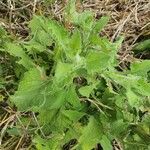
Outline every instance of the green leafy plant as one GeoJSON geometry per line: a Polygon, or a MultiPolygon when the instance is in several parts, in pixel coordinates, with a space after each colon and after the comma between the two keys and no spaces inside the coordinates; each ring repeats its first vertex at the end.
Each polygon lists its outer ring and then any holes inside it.
{"type": "Polygon", "coordinates": [[[105,150],[113,149],[112,142],[114,140],[118,141],[124,149],[147,149],[150,143],[149,128],[149,120],[150,84],[147,78],[147,74],[150,70],[150,60],[143,61],[137,60],[130,65],[130,70],[125,70],[121,72],[116,69],[119,64],[117,57],[117,53],[124,38],[119,38],[116,42],[112,43],[105,37],[100,37],[99,33],[108,22],[108,17],[103,17],[97,21],[94,18],[92,13],[86,11],[82,13],[75,12],[75,0],[70,0],[66,10],[65,19],[74,26],[72,30],[67,29],[62,25],[54,20],[40,16],[34,16],[29,25],[31,31],[30,40],[19,42],[5,42],[2,50],[8,53],[16,58],[16,62],[24,70],[19,77],[20,82],[17,91],[9,98],[16,106],[19,111],[31,111],[39,114],[37,116],[40,127],[40,132],[35,133],[33,142],[38,150],[63,149],[66,144],[72,149],[91,150],[99,145],[105,150]],[[73,141],[73,146],[69,143],[73,141]]]}
{"type": "Polygon", "coordinates": [[[137,43],[133,49],[135,53],[144,52],[145,51],[149,51],[150,47],[150,39],[146,39],[148,40],[145,40],[141,42],[138,43],[138,45],[137,43]]]}

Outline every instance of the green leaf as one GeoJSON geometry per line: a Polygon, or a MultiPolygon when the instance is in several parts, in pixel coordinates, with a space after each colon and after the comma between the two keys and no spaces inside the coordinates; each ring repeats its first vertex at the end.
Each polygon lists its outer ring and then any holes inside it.
{"type": "Polygon", "coordinates": [[[76,11],[76,7],[75,3],[76,5],[76,0],[69,0],[65,10],[65,19],[70,22],[70,21],[74,23],[78,21],[77,19],[78,17],[78,13],[76,11]]]}
{"type": "Polygon", "coordinates": [[[115,137],[119,137],[125,130],[126,132],[127,126],[128,128],[128,123],[124,122],[123,119],[118,120],[120,119],[116,120],[116,121],[111,123],[111,131],[114,136],[115,134],[115,137]]]}
{"type": "MultiPolygon", "coordinates": [[[[65,28],[61,25],[60,25],[55,21],[50,19],[50,18],[48,19],[42,16],[43,17],[39,16],[34,16],[33,20],[31,22],[29,27],[31,28],[32,32],[37,34],[40,41],[40,42],[44,43],[42,42],[49,40],[51,43],[50,38],[56,41],[59,46],[64,50],[66,50],[66,46],[68,42],[69,38],[68,33],[65,28]],[[39,33],[35,33],[38,32],[39,29],[39,32],[42,32],[43,36],[48,38],[46,39],[45,39],[41,41],[40,38],[41,38],[39,33]],[[41,29],[42,31],[40,31],[41,29]]],[[[46,44],[48,44],[47,41],[46,44]]]]}
{"type": "Polygon", "coordinates": [[[40,137],[36,137],[35,139],[34,137],[33,144],[34,142],[37,149],[38,150],[43,150],[41,149],[49,150],[49,145],[46,140],[45,140],[40,137]]]}
{"type": "Polygon", "coordinates": [[[76,122],[84,115],[86,115],[84,113],[73,110],[64,110],[63,113],[66,117],[68,117],[71,121],[76,122]]]}
{"type": "Polygon", "coordinates": [[[100,143],[103,149],[104,150],[113,150],[113,148],[110,141],[107,137],[108,136],[103,135],[101,140],[100,143]]]}
{"type": "Polygon", "coordinates": [[[145,51],[149,51],[150,49],[150,39],[146,39],[148,40],[145,40],[137,44],[136,45],[133,49],[134,52],[136,53],[145,51]]]}
{"type": "Polygon", "coordinates": [[[131,66],[131,73],[137,75],[145,77],[147,77],[148,70],[149,72],[150,70],[150,60],[146,60],[142,61],[137,61],[132,63],[131,66]]]}
{"type": "Polygon", "coordinates": [[[99,34],[101,31],[107,24],[109,20],[109,17],[105,16],[101,17],[97,22],[96,20],[93,30],[93,34],[96,35],[94,34],[99,34]]]}
{"type": "Polygon", "coordinates": [[[66,91],[62,89],[57,91],[56,90],[57,90],[56,88],[53,92],[55,93],[52,93],[52,96],[51,94],[49,99],[48,97],[45,105],[48,105],[46,106],[44,107],[46,108],[48,106],[49,106],[49,109],[58,109],[63,106],[63,104],[67,101],[66,96],[66,91]]]}
{"type": "Polygon", "coordinates": [[[73,70],[73,65],[72,64],[66,63],[58,62],[56,67],[55,74],[56,81],[58,82],[62,81],[66,78],[68,78],[68,75],[69,77],[72,72],[73,70]]]}
{"type": "Polygon", "coordinates": [[[19,45],[12,43],[7,43],[6,47],[6,51],[11,55],[15,57],[18,57],[20,60],[17,62],[22,65],[27,69],[33,68],[34,67],[34,63],[33,62],[30,58],[25,52],[20,45],[19,45]]]}
{"type": "Polygon", "coordinates": [[[134,85],[134,87],[137,91],[138,93],[144,96],[150,96],[150,83],[143,79],[142,79],[138,81],[137,84],[134,85]]]}
{"type": "MultiPolygon", "coordinates": [[[[2,40],[2,39],[7,37],[7,33],[5,29],[1,26],[0,27],[0,39],[2,40]]],[[[0,41],[1,43],[2,41],[0,41]]]]}
{"type": "Polygon", "coordinates": [[[89,32],[93,29],[92,28],[94,22],[93,13],[89,11],[86,11],[84,12],[80,14],[79,13],[78,20],[77,24],[81,26],[81,27],[84,31],[85,32],[89,32]]]}
{"type": "Polygon", "coordinates": [[[31,53],[33,51],[38,52],[42,52],[48,49],[46,48],[51,45],[52,45],[52,41],[49,34],[44,31],[40,29],[35,33],[34,32],[33,38],[29,41],[24,43],[24,47],[28,49],[26,50],[31,53]]]}
{"type": "Polygon", "coordinates": [[[72,35],[69,43],[70,49],[68,52],[69,53],[73,54],[71,55],[74,56],[78,53],[79,55],[82,49],[81,32],[80,34],[79,30],[74,30],[73,33],[73,35],[72,35]]]}
{"type": "Polygon", "coordinates": [[[44,21],[43,17],[41,16],[42,17],[34,15],[32,19],[29,23],[28,27],[31,29],[32,33],[33,34],[37,32],[38,30],[42,29],[41,26],[43,26],[45,22],[44,21]]]}
{"type": "Polygon", "coordinates": [[[69,83],[67,87],[67,84],[66,87],[59,87],[59,83],[57,88],[56,84],[54,79],[54,82],[51,86],[50,84],[49,91],[50,91],[48,95],[46,96],[46,100],[42,107],[48,109],[48,110],[55,109],[59,109],[64,106],[68,103],[72,105],[72,107],[76,108],[80,106],[80,102],[78,97],[74,89],[70,87],[69,83]]]}
{"type": "Polygon", "coordinates": [[[59,46],[65,51],[67,51],[67,47],[69,39],[69,36],[67,31],[63,26],[58,24],[58,23],[53,20],[47,19],[45,17],[46,23],[47,24],[43,27],[45,31],[49,33],[50,34],[52,39],[56,41],[59,46]]]}
{"type": "MultiPolygon", "coordinates": [[[[64,141],[65,145],[67,143],[68,144],[69,141],[70,143],[70,139],[78,139],[79,135],[80,136],[82,128],[80,125],[81,124],[76,124],[70,128],[69,129],[66,133],[63,141],[64,141]]],[[[69,145],[67,145],[67,146],[68,146],[69,145]]]]}
{"type": "Polygon", "coordinates": [[[10,43],[10,38],[7,34],[6,30],[1,26],[0,27],[0,51],[5,51],[5,46],[9,41],[10,43]]]}
{"type": "Polygon", "coordinates": [[[67,3],[69,4],[66,6],[65,16],[67,21],[79,26],[85,31],[90,31],[92,27],[93,23],[93,13],[89,11],[85,11],[81,13],[78,13],[76,10],[76,0],[71,0],[67,3]]]}
{"type": "Polygon", "coordinates": [[[132,74],[124,75],[119,73],[115,73],[109,72],[109,73],[108,77],[109,76],[117,83],[124,87],[126,90],[127,97],[129,101],[130,105],[134,107],[134,106],[138,108],[139,104],[141,104],[141,99],[138,94],[145,96],[150,96],[150,85],[147,81],[143,79],[139,76],[131,75],[132,74]],[[137,101],[138,100],[140,101],[137,101]]]}
{"type": "Polygon", "coordinates": [[[33,139],[33,143],[34,143],[37,149],[38,150],[48,150],[53,149],[51,150],[60,149],[60,143],[63,138],[63,135],[59,134],[55,133],[57,134],[53,134],[52,136],[53,138],[48,139],[44,139],[39,136],[37,136],[33,139]]]}
{"type": "Polygon", "coordinates": [[[89,150],[95,147],[96,145],[96,144],[100,143],[102,136],[101,126],[98,123],[94,118],[95,117],[91,117],[88,124],[84,129],[80,138],[79,139],[79,143],[80,147],[84,150],[89,150]]]}
{"type": "Polygon", "coordinates": [[[108,76],[112,79],[113,79],[113,81],[121,85],[126,88],[133,86],[134,86],[134,84],[141,78],[138,76],[136,76],[129,74],[128,75],[117,72],[108,72],[108,76]]]}
{"type": "MultiPolygon", "coordinates": [[[[116,79],[117,83],[119,83],[121,85],[127,90],[131,88],[135,90],[134,91],[144,96],[150,96],[150,82],[149,84],[146,80],[142,79],[138,76],[134,76],[129,74],[128,76],[122,76],[122,77],[120,76],[121,77],[119,81],[119,76],[118,77],[117,81],[116,79]],[[127,81],[129,82],[126,82],[127,81]]],[[[115,79],[117,76],[116,74],[116,76],[115,79]]]]}
{"type": "Polygon", "coordinates": [[[130,105],[130,106],[138,108],[141,104],[142,102],[140,104],[140,97],[135,94],[130,88],[128,88],[126,94],[128,101],[130,105]]]}
{"type": "Polygon", "coordinates": [[[18,108],[18,109],[22,111],[25,110],[25,111],[29,109],[33,108],[37,106],[38,107],[44,103],[45,101],[45,97],[47,85],[47,81],[44,74],[38,69],[36,68],[32,68],[34,69],[31,69],[27,72],[25,73],[24,77],[20,83],[18,89],[15,93],[11,98],[11,102],[12,100],[18,108]]]}
{"type": "Polygon", "coordinates": [[[7,133],[12,136],[21,136],[22,133],[21,130],[20,130],[16,127],[12,127],[14,128],[7,129],[7,133]]]}
{"type": "Polygon", "coordinates": [[[81,107],[80,99],[79,98],[76,92],[76,88],[75,90],[76,87],[74,86],[70,86],[66,92],[67,102],[72,105],[73,108],[78,109],[81,107]]]}
{"type": "Polygon", "coordinates": [[[50,125],[49,124],[53,122],[54,118],[57,118],[55,117],[58,112],[58,110],[56,109],[49,109],[49,106],[47,106],[43,105],[40,109],[39,111],[38,120],[41,125],[43,125],[43,129],[47,134],[47,132],[50,133],[51,132],[50,125]]]}
{"type": "Polygon", "coordinates": [[[109,65],[110,56],[107,54],[103,52],[92,51],[87,55],[86,60],[87,70],[89,73],[89,74],[97,72],[100,72],[104,70],[109,67],[110,63],[109,65]]]}
{"type": "Polygon", "coordinates": [[[94,87],[96,86],[92,85],[89,85],[91,86],[85,86],[80,88],[79,91],[82,96],[84,96],[89,97],[92,92],[94,87]]]}
{"type": "Polygon", "coordinates": [[[29,53],[36,52],[36,53],[45,51],[46,49],[46,47],[42,45],[37,42],[33,41],[28,41],[30,42],[25,43],[24,47],[26,48],[29,53]]]}

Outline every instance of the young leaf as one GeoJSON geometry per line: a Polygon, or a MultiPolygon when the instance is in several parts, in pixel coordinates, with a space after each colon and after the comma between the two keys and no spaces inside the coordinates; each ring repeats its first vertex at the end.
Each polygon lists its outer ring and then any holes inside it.
{"type": "Polygon", "coordinates": [[[31,69],[30,68],[34,67],[34,63],[33,62],[30,58],[25,52],[20,45],[19,45],[12,43],[7,43],[6,46],[6,51],[11,55],[15,57],[18,57],[20,60],[17,62],[22,65],[27,69],[31,69]]]}
{"type": "Polygon", "coordinates": [[[69,44],[70,48],[71,49],[67,52],[73,55],[71,55],[72,57],[75,56],[77,53],[80,54],[82,49],[82,45],[81,32],[80,34],[79,30],[74,30],[73,32],[73,36],[72,34],[69,44]]]}
{"type": "Polygon", "coordinates": [[[124,120],[122,119],[118,120],[120,119],[116,120],[116,121],[111,123],[111,131],[114,136],[115,134],[115,137],[118,137],[118,139],[121,134],[122,132],[123,134],[124,130],[125,132],[128,126],[128,123],[124,122],[124,120]]]}
{"type": "Polygon", "coordinates": [[[39,52],[43,52],[48,49],[47,48],[47,47],[52,45],[52,39],[51,39],[49,34],[44,31],[40,29],[41,30],[37,30],[37,31],[33,36],[33,38],[29,41],[24,43],[24,47],[28,50],[27,51],[31,53],[32,51],[39,52]]]}
{"type": "Polygon", "coordinates": [[[15,93],[11,98],[11,101],[15,103],[15,104],[18,108],[18,109],[22,111],[25,110],[25,111],[29,109],[34,108],[34,107],[42,105],[43,102],[44,104],[45,98],[47,81],[45,77],[39,69],[35,68],[31,69],[25,73],[24,77],[20,83],[18,89],[15,93]]]}
{"type": "Polygon", "coordinates": [[[85,86],[80,88],[79,91],[82,96],[84,96],[89,97],[93,90],[94,86],[92,85],[88,86],[85,86]]]}
{"type": "Polygon", "coordinates": [[[76,10],[76,0],[70,0],[68,3],[67,7],[66,8],[66,13],[65,13],[67,21],[79,26],[85,31],[89,31],[88,32],[91,30],[93,23],[93,13],[89,11],[81,12],[83,13],[78,13],[76,10]]]}
{"type": "MultiPolygon", "coordinates": [[[[63,26],[58,24],[56,21],[50,19],[44,18],[46,17],[34,16],[33,21],[31,21],[30,26],[29,26],[32,30],[35,35],[37,31],[38,33],[38,30],[43,30],[39,32],[47,33],[49,35],[45,35],[47,36],[50,35],[49,36],[48,40],[51,37],[52,39],[56,41],[59,46],[64,50],[66,50],[66,45],[69,39],[69,36],[67,31],[63,26]]],[[[47,40],[48,39],[45,39],[43,40],[47,40]]]]}
{"type": "Polygon", "coordinates": [[[138,108],[139,103],[140,104],[138,100],[137,102],[138,98],[140,100],[138,97],[140,96],[135,94],[137,93],[144,96],[150,96],[150,84],[148,83],[143,79],[139,76],[135,76],[130,74],[126,75],[124,75],[122,74],[109,72],[109,76],[117,83],[124,87],[126,90],[127,98],[130,98],[128,99],[130,104],[134,107],[134,106],[138,108]],[[131,90],[132,88],[132,92],[131,90]]]}
{"type": "Polygon", "coordinates": [[[45,22],[42,16],[38,16],[34,15],[32,19],[29,23],[29,28],[31,29],[32,33],[33,34],[34,34],[38,31],[42,29],[42,26],[46,25],[45,24],[45,22]]]}
{"type": "Polygon", "coordinates": [[[102,29],[106,26],[109,20],[109,17],[105,16],[101,17],[97,22],[96,21],[93,29],[93,33],[94,35],[100,33],[102,29]]]}
{"type": "Polygon", "coordinates": [[[52,89],[54,93],[53,93],[50,95],[49,96],[47,99],[47,100],[44,106],[47,107],[49,108],[47,109],[58,109],[63,106],[63,104],[67,101],[66,96],[66,91],[63,89],[56,91],[58,89],[52,89]],[[46,105],[48,106],[45,106],[46,105]]]}
{"type": "Polygon", "coordinates": [[[97,122],[94,117],[91,117],[88,124],[84,129],[80,138],[79,139],[79,143],[80,147],[84,150],[89,150],[95,147],[96,145],[96,144],[100,143],[102,136],[102,132],[104,131],[101,131],[101,127],[97,122]]]}
{"type": "Polygon", "coordinates": [[[55,76],[57,82],[63,81],[63,80],[69,76],[70,76],[71,72],[72,74],[73,69],[73,65],[68,63],[64,63],[58,62],[56,67],[55,76]]]}
{"type": "Polygon", "coordinates": [[[141,42],[140,42],[137,44],[136,45],[133,49],[134,52],[137,53],[145,51],[148,51],[149,53],[150,47],[150,39],[146,39],[148,40],[145,40],[141,42]]]}
{"type": "MultiPolygon", "coordinates": [[[[139,97],[129,88],[128,87],[126,94],[128,101],[130,105],[131,106],[137,108],[141,105],[140,102],[140,97],[139,97]]],[[[142,102],[141,101],[141,103],[142,103],[142,102]]]]}
{"type": "Polygon", "coordinates": [[[56,133],[52,135],[54,137],[49,139],[44,139],[39,136],[35,136],[33,140],[33,142],[35,145],[37,150],[51,150],[49,149],[53,150],[60,149],[60,145],[62,138],[63,140],[63,135],[56,133]]]}
{"type": "Polygon", "coordinates": [[[96,51],[92,51],[86,56],[86,60],[87,70],[89,73],[89,74],[97,72],[100,72],[104,70],[109,67],[110,63],[109,65],[110,56],[107,54],[103,52],[96,51]]]}
{"type": "Polygon", "coordinates": [[[75,3],[76,5],[76,0],[69,0],[68,3],[67,7],[66,5],[65,16],[66,20],[70,22],[70,21],[74,23],[78,22],[78,13],[76,11],[76,7],[75,3]]]}
{"type": "Polygon", "coordinates": [[[113,149],[112,145],[110,141],[107,137],[108,136],[103,135],[101,140],[100,143],[103,149],[104,150],[113,150],[113,149]]]}
{"type": "Polygon", "coordinates": [[[45,17],[46,23],[46,24],[47,25],[43,26],[44,30],[50,34],[52,39],[56,41],[59,46],[65,51],[67,51],[67,45],[69,40],[69,36],[67,31],[63,26],[58,24],[58,23],[53,20],[47,19],[45,17]]]}
{"type": "Polygon", "coordinates": [[[131,73],[137,75],[144,77],[148,77],[147,76],[148,71],[150,71],[150,60],[146,60],[142,61],[137,61],[132,63],[131,66],[131,73]]]}
{"type": "Polygon", "coordinates": [[[66,94],[67,102],[72,105],[72,107],[78,110],[79,108],[80,110],[81,105],[80,100],[76,92],[76,88],[75,90],[76,87],[73,85],[71,85],[66,92],[66,94]]]}
{"type": "Polygon", "coordinates": [[[65,116],[69,118],[69,119],[75,123],[76,122],[84,115],[86,115],[84,113],[73,110],[64,110],[63,113],[65,116]]]}

